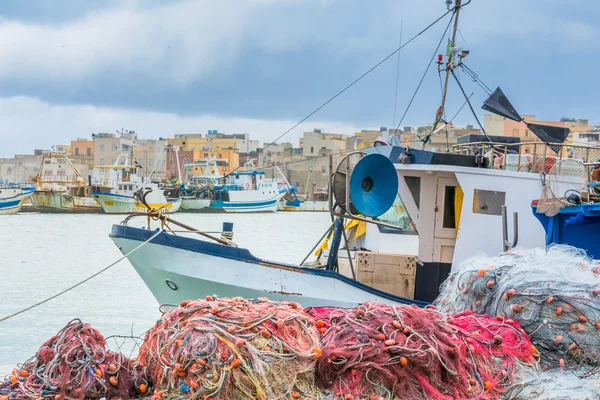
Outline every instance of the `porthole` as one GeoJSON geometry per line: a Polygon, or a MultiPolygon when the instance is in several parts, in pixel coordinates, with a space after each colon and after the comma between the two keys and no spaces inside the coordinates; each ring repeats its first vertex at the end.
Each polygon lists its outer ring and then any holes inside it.
{"type": "Polygon", "coordinates": [[[178,289],[177,285],[173,282],[172,281],[167,279],[166,282],[165,280],[167,286],[171,289],[175,291],[176,290],[178,289]]]}

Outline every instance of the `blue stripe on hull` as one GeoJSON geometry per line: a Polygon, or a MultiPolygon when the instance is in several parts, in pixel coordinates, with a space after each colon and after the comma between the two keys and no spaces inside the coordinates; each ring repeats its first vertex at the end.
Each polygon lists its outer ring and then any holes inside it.
{"type": "MultiPolygon", "coordinates": [[[[182,236],[177,236],[164,232],[154,238],[151,243],[214,256],[229,259],[255,264],[259,264],[264,267],[279,268],[283,267],[294,272],[324,276],[342,281],[358,288],[375,296],[404,304],[410,304],[424,307],[430,303],[408,299],[390,294],[371,287],[332,271],[297,266],[271,262],[260,259],[251,254],[249,250],[190,238],[182,236]]],[[[113,225],[110,237],[126,239],[143,242],[149,239],[156,231],[142,229],[121,225],[113,225]]]]}
{"type": "Polygon", "coordinates": [[[22,201],[20,198],[19,200],[9,201],[0,201],[0,209],[5,209],[12,208],[18,206],[21,202],[22,201]]]}
{"type": "Polygon", "coordinates": [[[277,202],[276,198],[268,201],[258,202],[230,202],[216,201],[212,201],[210,205],[211,208],[228,209],[226,208],[235,209],[258,209],[275,206],[277,202]]]}

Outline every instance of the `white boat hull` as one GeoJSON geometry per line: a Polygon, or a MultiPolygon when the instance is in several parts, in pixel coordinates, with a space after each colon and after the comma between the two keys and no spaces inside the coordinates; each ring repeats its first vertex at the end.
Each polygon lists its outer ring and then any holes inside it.
{"type": "MultiPolygon", "coordinates": [[[[141,212],[147,212],[148,210],[145,205],[132,197],[113,194],[106,194],[94,193],[93,196],[100,205],[105,213],[110,214],[125,214],[141,212]]],[[[153,208],[158,209],[162,212],[171,214],[177,212],[181,205],[181,199],[174,199],[165,203],[148,204],[153,208]]]]}
{"type": "MultiPolygon", "coordinates": [[[[352,307],[359,303],[375,299],[391,304],[410,303],[419,303],[383,293],[333,272],[271,263],[256,258],[246,250],[165,233],[160,235],[127,257],[160,304],[178,304],[183,300],[200,298],[215,294],[222,297],[242,296],[249,299],[262,297],[282,301],[295,301],[306,307],[311,306],[327,306],[352,307]]],[[[111,237],[124,255],[151,237],[156,232],[119,225],[114,225],[111,237]]]]}
{"type": "Polygon", "coordinates": [[[210,206],[211,200],[205,199],[189,198],[183,198],[182,200],[181,207],[182,211],[193,212],[202,210],[210,206]]]}
{"type": "Polygon", "coordinates": [[[12,215],[16,214],[20,211],[22,206],[25,199],[31,195],[32,191],[30,190],[25,191],[20,188],[14,188],[0,188],[0,215],[12,215]]]}

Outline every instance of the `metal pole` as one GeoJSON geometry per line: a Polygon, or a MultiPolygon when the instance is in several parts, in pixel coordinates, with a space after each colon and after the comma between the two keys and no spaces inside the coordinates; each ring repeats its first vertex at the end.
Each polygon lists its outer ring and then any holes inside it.
{"type": "MultiPolygon", "coordinates": [[[[443,116],[447,94],[450,72],[452,68],[453,59],[451,54],[446,67],[446,73],[441,105],[437,113],[434,128],[443,116]]],[[[450,46],[451,48],[455,46],[457,30],[458,30],[458,22],[461,5],[462,0],[456,0],[455,7],[455,19],[454,24],[453,33],[450,46]]]]}
{"type": "Polygon", "coordinates": [[[346,245],[346,249],[350,266],[351,271],[353,279],[356,280],[356,276],[352,260],[349,248],[349,242],[344,228],[343,231],[343,237],[345,241],[346,245]]]}
{"type": "Polygon", "coordinates": [[[317,247],[330,233],[333,228],[333,225],[335,224],[332,223],[325,233],[322,236],[319,240],[313,247],[311,250],[302,261],[300,264],[302,266],[314,251],[317,247]]]}

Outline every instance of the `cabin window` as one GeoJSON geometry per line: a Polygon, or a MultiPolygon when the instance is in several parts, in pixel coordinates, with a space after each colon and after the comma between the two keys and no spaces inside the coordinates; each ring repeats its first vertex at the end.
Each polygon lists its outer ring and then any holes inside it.
{"type": "MultiPolygon", "coordinates": [[[[398,195],[397,195],[395,200],[392,206],[383,214],[376,220],[383,222],[393,225],[398,226],[402,231],[411,232],[415,231],[414,225],[407,212],[402,201],[398,195]]],[[[390,233],[396,233],[390,228],[380,227],[380,231],[386,231],[386,233],[389,228],[390,233]]]]}
{"type": "Polygon", "coordinates": [[[420,196],[421,178],[419,177],[405,176],[404,178],[407,185],[412,195],[417,208],[420,208],[420,196]]]}
{"type": "Polygon", "coordinates": [[[456,229],[455,208],[455,198],[456,186],[445,186],[444,193],[444,201],[443,224],[443,228],[456,229]]]}
{"type": "Polygon", "coordinates": [[[495,215],[501,216],[502,205],[505,205],[505,192],[495,191],[482,190],[474,189],[473,206],[473,212],[478,214],[495,215]]]}

